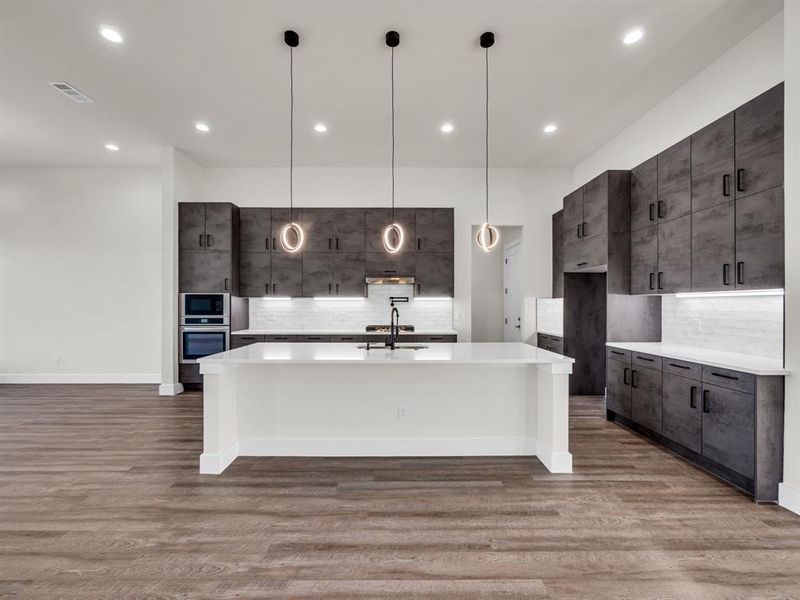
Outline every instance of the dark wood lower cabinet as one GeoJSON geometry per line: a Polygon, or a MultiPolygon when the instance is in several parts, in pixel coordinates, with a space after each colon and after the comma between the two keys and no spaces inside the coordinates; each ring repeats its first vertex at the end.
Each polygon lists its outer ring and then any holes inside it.
{"type": "Polygon", "coordinates": [[[702,412],[702,455],[751,479],[754,477],[755,429],[755,411],[753,395],[705,383],[703,387],[702,412]]]}
{"type": "Polygon", "coordinates": [[[631,373],[631,419],[654,432],[661,433],[662,427],[661,401],[662,391],[662,372],[652,369],[637,367],[633,367],[631,373]]]}
{"type": "Polygon", "coordinates": [[[698,381],[667,373],[663,373],[662,418],[662,435],[698,453],[702,451],[701,435],[702,411],[702,384],[698,381]]]}
{"type": "Polygon", "coordinates": [[[631,369],[630,364],[619,360],[609,359],[607,362],[607,409],[629,418],[631,417],[631,394],[630,379],[631,369]]]}

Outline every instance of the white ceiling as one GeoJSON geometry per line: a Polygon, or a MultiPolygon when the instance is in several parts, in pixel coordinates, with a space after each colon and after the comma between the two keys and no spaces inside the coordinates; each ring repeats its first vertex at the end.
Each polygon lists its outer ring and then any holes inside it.
{"type": "Polygon", "coordinates": [[[389,159],[389,52],[382,39],[388,28],[400,31],[401,43],[395,54],[398,165],[477,166],[483,164],[483,52],[477,44],[480,32],[494,30],[497,40],[491,51],[491,161],[494,166],[533,167],[572,167],[782,8],[781,0],[701,0],[421,1],[196,1],[160,0],[92,1],[0,0],[0,76],[0,165],[94,166],[159,164],[161,146],[179,146],[205,166],[286,165],[288,158],[288,51],[281,38],[285,28],[298,30],[302,41],[295,53],[296,165],[385,166],[389,159]],[[97,101],[92,104],[76,104],[47,85],[54,80],[66,80],[97,101]],[[114,25],[124,34],[125,44],[113,45],[97,35],[99,24],[114,25]],[[635,46],[621,45],[622,33],[634,26],[645,26],[646,40],[635,46]],[[194,120],[206,120],[213,130],[204,136],[192,128],[194,120]],[[546,137],[541,127],[550,120],[559,122],[559,133],[546,137]],[[446,137],[438,129],[443,121],[453,121],[456,130],[446,137]],[[324,136],[312,131],[316,121],[324,121],[330,129],[324,136]],[[103,146],[111,140],[122,148],[112,155],[103,146]]]}

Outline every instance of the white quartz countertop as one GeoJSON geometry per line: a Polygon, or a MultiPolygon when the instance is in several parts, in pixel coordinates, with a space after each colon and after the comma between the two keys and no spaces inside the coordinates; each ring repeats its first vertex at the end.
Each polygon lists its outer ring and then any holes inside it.
{"type": "MultiPolygon", "coordinates": [[[[364,328],[356,329],[349,329],[310,330],[290,329],[246,329],[231,332],[231,335],[365,335],[369,334],[376,335],[384,335],[376,332],[367,332],[364,328]]],[[[400,332],[401,335],[458,335],[457,330],[448,329],[432,330],[420,329],[412,332],[400,332]]]]}
{"type": "Polygon", "coordinates": [[[768,358],[744,354],[727,352],[690,346],[674,345],[657,342],[608,342],[607,346],[626,350],[693,362],[715,367],[725,368],[757,375],[788,375],[789,371],[784,368],[782,359],[768,358]]]}
{"type": "Polygon", "coordinates": [[[391,350],[381,348],[368,350],[358,348],[356,344],[302,343],[258,343],[199,359],[201,370],[203,365],[266,364],[282,363],[303,364],[434,364],[573,364],[573,359],[523,343],[433,343],[420,350],[404,349],[391,350]]]}

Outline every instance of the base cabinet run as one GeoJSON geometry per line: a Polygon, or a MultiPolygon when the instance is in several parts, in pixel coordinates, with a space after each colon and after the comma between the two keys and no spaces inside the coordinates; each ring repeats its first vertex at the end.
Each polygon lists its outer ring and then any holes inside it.
{"type": "Polygon", "coordinates": [[[776,502],[782,471],[783,449],[783,376],[761,376],[613,348],[609,348],[607,354],[607,390],[606,405],[608,417],[652,439],[683,457],[753,495],[756,501],[776,502]]]}

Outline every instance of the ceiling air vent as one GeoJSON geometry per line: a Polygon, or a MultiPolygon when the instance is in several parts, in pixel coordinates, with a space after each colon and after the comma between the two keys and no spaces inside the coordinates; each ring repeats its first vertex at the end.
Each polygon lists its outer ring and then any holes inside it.
{"type": "Polygon", "coordinates": [[[49,82],[50,85],[77,103],[91,103],[95,101],[67,82],[49,82]]]}

